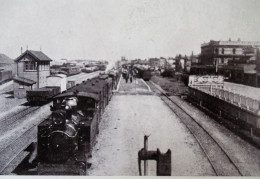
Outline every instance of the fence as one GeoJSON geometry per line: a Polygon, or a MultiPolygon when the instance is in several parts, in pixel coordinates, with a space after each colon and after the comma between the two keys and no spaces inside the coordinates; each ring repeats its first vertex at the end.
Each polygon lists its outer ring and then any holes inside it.
{"type": "Polygon", "coordinates": [[[199,87],[192,87],[199,90],[216,97],[225,101],[233,104],[237,106],[250,111],[256,113],[260,110],[260,101],[255,99],[238,94],[222,87],[216,86],[204,86],[199,87]]]}

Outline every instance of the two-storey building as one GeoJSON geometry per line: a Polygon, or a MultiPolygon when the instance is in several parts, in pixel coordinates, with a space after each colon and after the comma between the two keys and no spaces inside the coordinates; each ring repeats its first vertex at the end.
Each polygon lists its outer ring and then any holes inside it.
{"type": "Polygon", "coordinates": [[[25,97],[26,90],[28,89],[41,88],[46,86],[47,84],[47,78],[50,74],[50,63],[52,60],[46,55],[42,52],[41,51],[37,51],[27,50],[18,57],[17,57],[15,61],[17,68],[17,75],[14,79],[14,91],[15,97],[19,97],[20,98],[25,97]]]}
{"type": "Polygon", "coordinates": [[[211,41],[207,43],[203,43],[201,46],[201,54],[200,59],[201,57],[201,63],[205,65],[217,65],[215,64],[222,65],[227,65],[230,63],[242,63],[248,60],[255,55],[255,48],[260,47],[260,42],[241,41],[239,38],[238,41],[230,41],[232,40],[226,41],[215,41],[211,40],[211,41]]]}

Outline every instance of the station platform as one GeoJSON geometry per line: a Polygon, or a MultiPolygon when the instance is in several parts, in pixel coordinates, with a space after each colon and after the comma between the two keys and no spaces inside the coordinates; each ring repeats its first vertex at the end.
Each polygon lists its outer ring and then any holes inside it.
{"type": "Polygon", "coordinates": [[[128,81],[126,81],[121,75],[117,89],[115,92],[115,94],[121,95],[124,94],[137,94],[141,95],[141,94],[145,95],[149,95],[153,94],[150,88],[144,80],[140,78],[133,78],[132,83],[128,78],[128,81]]]}

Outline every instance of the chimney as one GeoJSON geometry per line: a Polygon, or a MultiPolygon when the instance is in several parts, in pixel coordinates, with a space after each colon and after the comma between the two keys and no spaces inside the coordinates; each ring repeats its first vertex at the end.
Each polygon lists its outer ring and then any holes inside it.
{"type": "Polygon", "coordinates": [[[21,46],[21,55],[23,52],[23,48],[21,46]]]}
{"type": "Polygon", "coordinates": [[[229,41],[231,41],[231,38],[229,38],[229,41]]]}
{"type": "Polygon", "coordinates": [[[238,38],[238,42],[242,41],[240,40],[242,39],[238,38]]]}

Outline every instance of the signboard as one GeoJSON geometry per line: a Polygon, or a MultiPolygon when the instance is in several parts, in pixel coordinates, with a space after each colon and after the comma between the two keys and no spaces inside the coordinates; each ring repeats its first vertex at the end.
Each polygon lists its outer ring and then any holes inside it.
{"type": "Polygon", "coordinates": [[[212,86],[210,85],[219,86],[223,86],[224,84],[224,76],[219,76],[215,75],[217,76],[203,75],[205,76],[190,75],[189,78],[189,84],[187,85],[192,86],[212,86]]]}

